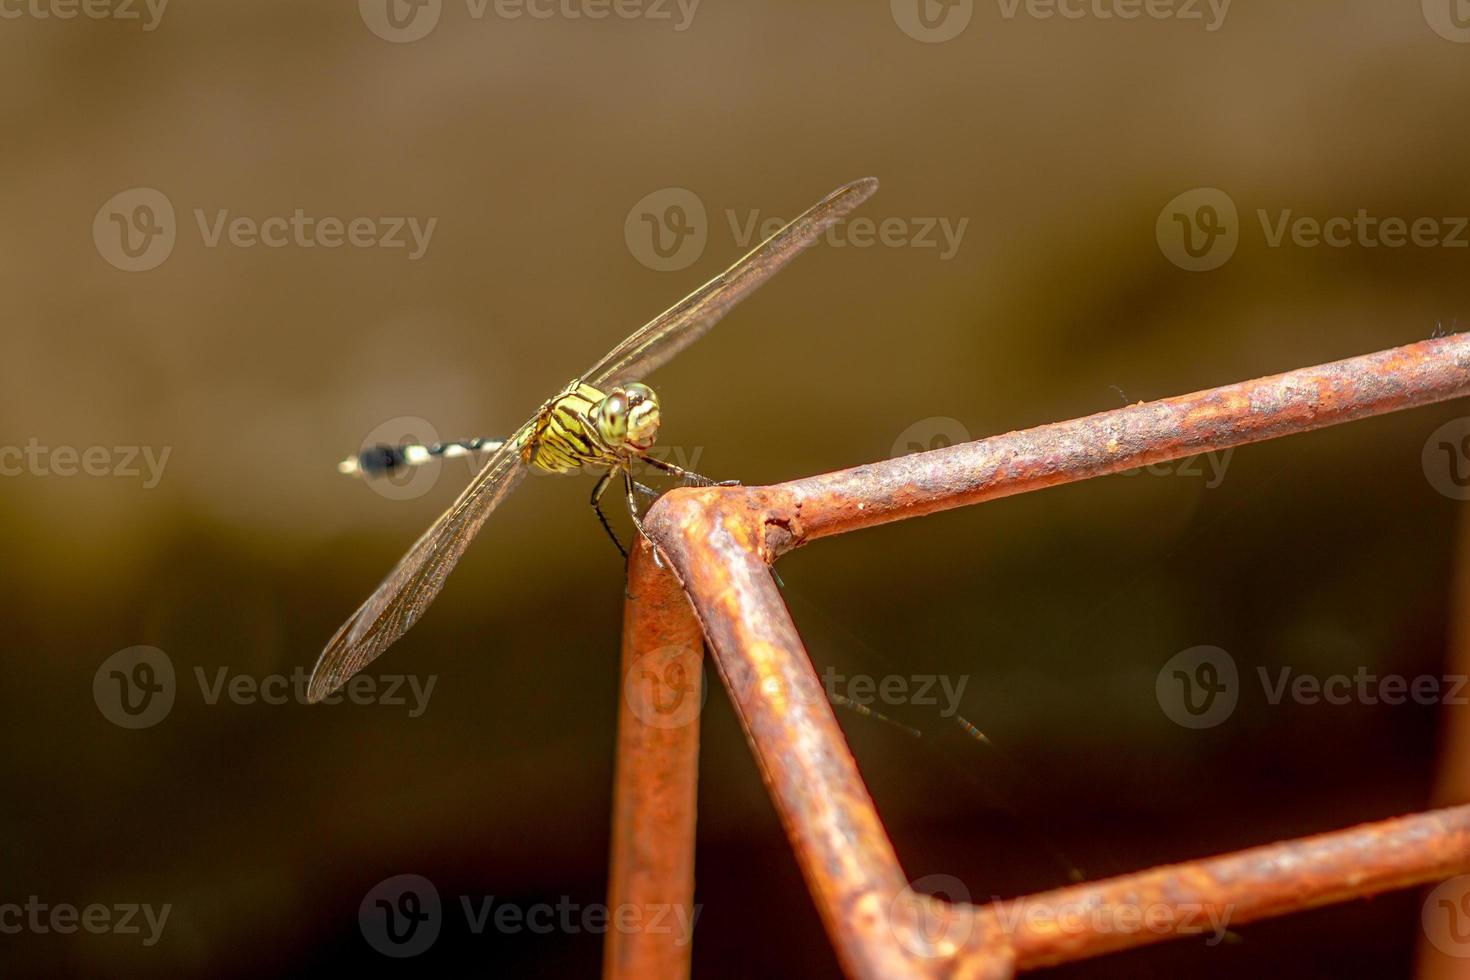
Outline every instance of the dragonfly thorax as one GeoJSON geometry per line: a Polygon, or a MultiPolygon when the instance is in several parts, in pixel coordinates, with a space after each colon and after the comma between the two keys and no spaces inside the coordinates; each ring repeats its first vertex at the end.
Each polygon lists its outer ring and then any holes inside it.
{"type": "Polygon", "coordinates": [[[657,398],[652,389],[640,382],[612,388],[592,410],[591,418],[605,444],[616,450],[627,450],[639,455],[647,451],[655,441],[660,422],[660,412],[657,398]]]}

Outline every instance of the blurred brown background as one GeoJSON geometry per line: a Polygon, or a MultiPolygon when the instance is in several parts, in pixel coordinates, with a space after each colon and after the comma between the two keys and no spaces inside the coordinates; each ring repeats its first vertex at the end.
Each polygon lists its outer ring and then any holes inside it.
{"type": "MultiPolygon", "coordinates": [[[[57,0],[0,1],[1,444],[49,451],[7,472],[0,498],[4,550],[0,901],[172,905],[158,942],[131,935],[0,934],[0,958],[16,976],[218,976],[351,969],[585,977],[599,969],[600,935],[470,932],[457,900],[590,905],[604,900],[622,587],[620,562],[586,507],[587,481],[530,478],[493,519],[425,621],[372,670],[438,680],[425,707],[211,702],[198,677],[263,679],[309,669],[324,641],[469,477],[456,461],[394,500],[332,472],[342,455],[419,417],[443,438],[503,433],[616,341],[744,251],[736,232],[754,216],[789,218],[838,184],[871,173],[884,185],[860,215],[903,221],[908,244],[815,248],[653,379],[664,405],[663,440],[712,476],[764,483],[882,458],[955,431],[980,436],[1420,340],[1470,318],[1466,248],[1272,245],[1258,216],[1449,218],[1470,213],[1464,104],[1470,52],[1450,0],[1187,7],[1200,18],[1043,17],[1008,4],[851,3],[647,5],[598,20],[564,0],[545,18],[450,0],[424,7],[270,2],[97,9],[140,17],[55,17],[57,0]],[[293,215],[437,220],[421,257],[410,248],[210,245],[198,221],[293,215]],[[377,882],[403,872],[430,878],[448,909],[440,940],[423,956],[391,961],[364,941],[357,906],[377,882]],[[1237,207],[1238,248],[1212,272],[1178,268],[1155,235],[1164,208],[1192,188],[1219,188],[1237,207]],[[163,650],[177,682],[168,716],[138,731],[111,722],[93,683],[108,657],[139,644],[163,650]],[[667,218],[668,188],[686,188],[704,209],[705,247],[680,270],[655,270],[645,213],[667,218]],[[61,475],[57,447],[107,447],[106,475],[61,475]],[[953,254],[910,241],[926,221],[964,228],[953,254]],[[124,447],[169,453],[157,480],[127,474],[124,447]]],[[[1424,808],[1432,802],[1440,705],[1269,704],[1256,672],[1444,674],[1457,500],[1423,463],[1427,439],[1467,411],[1462,403],[1404,413],[1235,452],[1222,473],[1118,476],[841,538],[793,555],[780,568],[816,664],[848,675],[965,678],[959,713],[988,732],[994,750],[966,738],[940,705],[873,706],[922,734],[838,711],[908,874],[957,877],[976,898],[1012,895],[1232,849],[1424,808]],[[1228,650],[1242,676],[1238,708],[1217,727],[1190,731],[1161,711],[1154,681],[1169,657],[1204,643],[1228,650]]],[[[837,966],[727,701],[714,683],[704,715],[694,971],[697,977],[837,976],[837,966]]],[[[1218,947],[1186,941],[1054,971],[1058,977],[1411,976],[1424,893],[1409,891],[1246,928],[1218,947]]]]}

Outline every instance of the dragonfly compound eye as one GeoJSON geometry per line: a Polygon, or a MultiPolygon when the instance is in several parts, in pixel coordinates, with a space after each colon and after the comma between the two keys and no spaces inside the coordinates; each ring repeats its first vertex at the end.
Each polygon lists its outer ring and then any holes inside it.
{"type": "Polygon", "coordinates": [[[631,383],[625,389],[629,408],[635,408],[647,402],[656,402],[657,400],[652,389],[642,383],[631,383]]]}
{"type": "Polygon", "coordinates": [[[620,391],[615,391],[604,398],[598,407],[597,422],[599,432],[605,441],[615,445],[622,442],[627,432],[627,414],[628,410],[626,396],[620,391]]]}

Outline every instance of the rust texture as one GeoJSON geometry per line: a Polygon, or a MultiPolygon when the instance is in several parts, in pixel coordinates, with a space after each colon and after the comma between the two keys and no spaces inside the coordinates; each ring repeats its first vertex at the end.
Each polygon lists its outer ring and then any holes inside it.
{"type": "Polygon", "coordinates": [[[756,493],[750,505],[768,512],[768,556],[773,558],[808,540],[1213,450],[1224,449],[1470,394],[1470,335],[1457,335],[1154,402],[1140,403],[1102,413],[777,485],[756,493]]]}
{"type": "Polygon", "coordinates": [[[1470,870],[1470,806],[1460,806],[1366,825],[1036,895],[985,907],[978,914],[997,917],[1022,969],[1051,965],[1186,935],[1200,935],[1217,942],[1222,930],[1265,918],[1437,880],[1470,870]]]}
{"type": "MultiPolygon", "coordinates": [[[[1470,708],[1461,699],[1447,699],[1440,709],[1440,734],[1434,802],[1441,804],[1459,803],[1470,799],[1470,708]]],[[[1445,676],[1470,676],[1470,512],[1462,507],[1455,545],[1448,605],[1450,616],[1445,676]]],[[[1470,980],[1470,959],[1438,947],[1426,930],[1419,943],[1416,976],[1423,980],[1470,980]]],[[[1466,892],[1462,890],[1453,897],[1462,899],[1466,892]]]]}
{"type": "MultiPolygon", "coordinates": [[[[978,908],[912,894],[767,563],[786,551],[820,537],[1212,450],[1218,450],[1470,394],[1470,336],[1453,336],[1323,365],[769,487],[680,489],[661,497],[644,522],[666,560],[667,572],[654,568],[644,541],[633,558],[625,650],[657,648],[672,629],[687,640],[690,624],[673,611],[671,575],[682,589],[707,640],[842,965],[852,977],[1008,977],[1012,972],[1197,932],[1189,909],[1229,911],[1231,925],[1435,879],[1470,868],[1470,838],[1463,809],[1431,813],[978,908]],[[1045,907],[1068,901],[1085,910],[1125,909],[1142,901],[1156,905],[1154,928],[1121,929],[1087,918],[1046,923],[1045,907]],[[1015,921],[1014,911],[1043,910],[1015,921]]],[[[668,765],[667,761],[621,758],[614,852],[627,854],[665,847],[682,855],[667,866],[692,865],[692,824],[666,836],[653,806],[634,797],[658,792],[661,781],[624,778],[623,771],[668,765]]],[[[660,865],[647,855],[639,866],[614,858],[613,895],[628,894],[630,867],[660,865]]],[[[663,751],[656,742],[620,739],[620,751],[645,756],[663,751]]],[[[686,976],[687,950],[682,964],[671,959],[644,977],[686,976]]],[[[679,784],[693,802],[693,759],[679,784]]]]}
{"type": "MultiPolygon", "coordinates": [[[[649,560],[637,560],[630,565],[624,625],[608,907],[612,912],[630,905],[641,910],[636,921],[693,922],[694,837],[703,639],[687,600],[670,577],[657,571],[649,560]],[[676,906],[692,910],[685,919],[662,911],[676,906]]],[[[613,979],[688,976],[691,945],[678,943],[679,931],[628,931],[609,929],[604,950],[604,976],[613,979]]]]}

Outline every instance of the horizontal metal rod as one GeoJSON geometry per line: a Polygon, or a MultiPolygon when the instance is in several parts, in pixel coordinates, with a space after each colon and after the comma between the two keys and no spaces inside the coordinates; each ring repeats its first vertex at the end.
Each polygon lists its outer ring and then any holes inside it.
{"type": "Polygon", "coordinates": [[[1253,921],[1433,881],[1470,871],[1470,806],[1457,806],[1165,867],[979,907],[978,914],[994,920],[1016,954],[1017,969],[1034,969],[1189,935],[1202,935],[1215,942],[1222,930],[1253,921]]]}
{"type": "Polygon", "coordinates": [[[826,536],[1209,451],[1216,451],[1470,394],[1470,336],[1456,335],[1162,400],[1140,403],[1088,416],[748,491],[750,508],[766,512],[767,560],[803,543],[826,536]]]}

